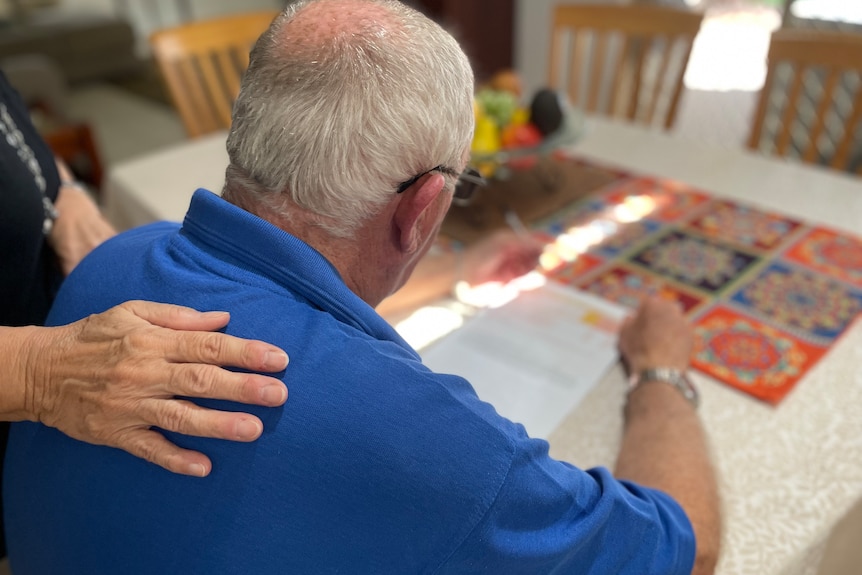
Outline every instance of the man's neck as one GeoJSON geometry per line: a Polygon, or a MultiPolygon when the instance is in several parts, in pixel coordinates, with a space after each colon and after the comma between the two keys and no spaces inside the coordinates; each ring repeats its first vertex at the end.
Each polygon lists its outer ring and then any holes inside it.
{"type": "Polygon", "coordinates": [[[356,231],[353,237],[343,238],[334,236],[319,225],[313,216],[295,205],[289,218],[272,211],[257,203],[247,205],[244,195],[231,194],[230,201],[239,207],[269,222],[303,241],[316,250],[336,268],[348,288],[370,306],[375,307],[402,283],[400,279],[404,273],[403,264],[399,265],[398,257],[389,234],[386,214],[367,223],[356,231]]]}
{"type": "Polygon", "coordinates": [[[315,249],[333,265],[340,274],[347,287],[369,305],[374,308],[393,291],[390,269],[391,259],[384,256],[384,250],[379,241],[367,238],[364,230],[359,230],[356,237],[348,238],[333,237],[319,227],[312,225],[303,225],[297,226],[288,221],[285,225],[277,224],[283,230],[299,238],[315,249]]]}

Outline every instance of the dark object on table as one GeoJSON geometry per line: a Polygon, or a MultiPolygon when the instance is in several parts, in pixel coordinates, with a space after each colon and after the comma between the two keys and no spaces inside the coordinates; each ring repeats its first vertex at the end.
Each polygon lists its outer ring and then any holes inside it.
{"type": "Polygon", "coordinates": [[[530,110],[530,120],[538,129],[545,136],[555,133],[561,126],[563,122],[564,114],[563,108],[559,94],[555,91],[548,89],[542,89],[535,94],[531,103],[530,110]]]}

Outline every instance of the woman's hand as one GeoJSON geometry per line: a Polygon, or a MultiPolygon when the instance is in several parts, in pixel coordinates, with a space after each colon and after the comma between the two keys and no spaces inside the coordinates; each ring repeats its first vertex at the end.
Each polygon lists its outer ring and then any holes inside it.
{"type": "Polygon", "coordinates": [[[87,193],[76,184],[62,184],[54,205],[59,213],[48,239],[58,256],[64,274],[68,275],[81,260],[102,242],[116,235],[116,231],[104,218],[96,205],[87,193]]]}
{"type": "Polygon", "coordinates": [[[216,366],[232,366],[256,371],[277,372],[286,368],[288,357],[282,350],[260,341],[247,341],[219,333],[210,333],[228,324],[229,314],[221,312],[202,313],[182,307],[133,300],[70,325],[56,328],[35,328],[28,344],[25,368],[33,383],[28,387],[26,411],[34,418],[82,441],[120,448],[174,472],[201,477],[209,473],[213,464],[204,454],[179,448],[150,427],[186,434],[238,441],[253,441],[262,434],[262,422],[254,415],[208,410],[174,396],[205,397],[268,406],[283,405],[288,390],[280,380],[256,374],[236,373],[216,366]]]}

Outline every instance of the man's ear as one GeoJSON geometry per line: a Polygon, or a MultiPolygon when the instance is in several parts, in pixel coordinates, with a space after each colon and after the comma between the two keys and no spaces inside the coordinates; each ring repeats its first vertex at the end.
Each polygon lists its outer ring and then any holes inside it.
{"type": "Polygon", "coordinates": [[[445,186],[446,180],[441,174],[431,172],[404,191],[394,214],[393,221],[401,249],[407,253],[414,253],[421,246],[422,235],[421,224],[424,218],[428,216],[428,212],[445,186]]]}

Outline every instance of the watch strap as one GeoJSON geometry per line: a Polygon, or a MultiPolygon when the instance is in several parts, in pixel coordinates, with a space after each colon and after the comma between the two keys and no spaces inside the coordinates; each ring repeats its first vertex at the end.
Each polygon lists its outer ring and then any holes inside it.
{"type": "Polygon", "coordinates": [[[651,368],[633,374],[629,379],[629,388],[628,393],[630,393],[642,384],[650,382],[660,382],[670,384],[675,388],[691,403],[693,407],[697,408],[699,404],[699,393],[684,370],[669,368],[651,368]]]}

